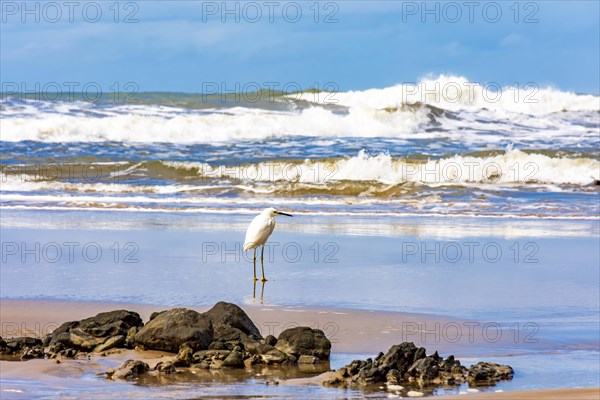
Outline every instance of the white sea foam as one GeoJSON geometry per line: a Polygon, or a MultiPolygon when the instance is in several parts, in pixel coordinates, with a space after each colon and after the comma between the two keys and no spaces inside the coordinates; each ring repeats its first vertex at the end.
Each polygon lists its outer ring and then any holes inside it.
{"type": "Polygon", "coordinates": [[[415,85],[402,84],[386,88],[336,93],[326,96],[309,93],[290,95],[290,99],[309,101],[313,106],[308,108],[293,107],[288,111],[278,111],[247,107],[195,110],[157,105],[124,105],[95,108],[88,103],[21,102],[11,105],[4,101],[0,129],[4,141],[83,142],[113,141],[134,142],[215,143],[242,140],[256,140],[273,137],[307,136],[323,138],[334,137],[385,137],[401,139],[428,139],[447,138],[458,143],[504,145],[508,142],[544,141],[548,143],[575,145],[584,141],[596,141],[598,133],[597,113],[600,108],[600,96],[580,95],[549,88],[489,88],[485,85],[471,84],[465,77],[443,76],[433,79],[425,79],[415,85]],[[427,106],[433,106],[455,113],[450,117],[433,111],[427,106]],[[332,102],[345,107],[343,111],[335,111],[327,106],[332,102]],[[492,97],[493,89],[498,92],[492,97]]]}
{"type": "MultiPolygon", "coordinates": [[[[228,166],[220,165],[215,166],[201,162],[160,162],[164,167],[188,171],[206,180],[232,179],[236,181],[205,185],[181,184],[153,185],[95,182],[65,182],[50,180],[40,180],[39,175],[15,174],[1,174],[2,191],[31,191],[48,190],[89,192],[128,193],[132,192],[166,194],[203,191],[233,188],[249,192],[266,194],[285,190],[285,184],[304,184],[307,189],[338,185],[344,182],[366,182],[392,186],[408,183],[432,186],[457,185],[485,188],[491,185],[543,185],[546,190],[559,192],[565,190],[558,185],[587,185],[600,178],[600,161],[589,158],[552,157],[537,153],[527,153],[509,148],[503,154],[481,157],[458,155],[437,160],[419,161],[396,158],[384,153],[371,156],[361,150],[356,156],[348,158],[317,160],[306,160],[302,162],[271,161],[228,166]]],[[[133,173],[136,167],[144,168],[143,163],[139,163],[127,169],[127,173],[133,173]]],[[[299,189],[292,185],[291,191],[299,189]]]]}
{"type": "Polygon", "coordinates": [[[234,166],[214,166],[204,163],[176,162],[163,162],[168,167],[198,171],[199,176],[217,178],[232,178],[247,181],[276,182],[295,182],[311,184],[323,184],[342,181],[367,181],[393,185],[410,182],[433,185],[458,184],[521,184],[534,183],[557,184],[576,184],[583,185],[591,183],[596,179],[600,179],[600,161],[588,158],[556,158],[541,154],[529,153],[509,148],[504,154],[486,157],[463,156],[457,155],[453,157],[423,162],[409,161],[382,153],[371,157],[362,150],[357,156],[344,159],[318,161],[307,160],[303,163],[296,163],[277,161],[234,166]]]}
{"type": "Polygon", "coordinates": [[[405,135],[417,131],[421,125],[428,121],[426,110],[390,113],[378,110],[351,109],[348,114],[341,115],[320,107],[316,106],[297,112],[268,111],[253,109],[234,110],[229,109],[227,113],[217,112],[206,114],[175,114],[168,116],[132,113],[101,118],[82,116],[47,114],[42,114],[35,117],[5,118],[0,121],[2,140],[11,141],[29,140],[51,142],[64,142],[81,141],[85,142],[108,141],[196,143],[207,143],[254,139],[283,136],[323,136],[342,137],[363,136],[367,137],[405,135]]]}
{"type": "Polygon", "coordinates": [[[564,111],[596,111],[600,109],[600,97],[591,95],[580,95],[570,92],[565,92],[549,87],[541,88],[534,83],[524,83],[512,86],[504,86],[494,83],[482,84],[470,81],[463,76],[441,75],[434,78],[426,78],[417,83],[404,83],[381,89],[371,89],[363,91],[355,91],[332,93],[328,96],[323,95],[317,96],[311,93],[294,94],[289,97],[317,103],[332,103],[354,108],[383,109],[393,107],[400,107],[404,104],[422,103],[432,105],[447,110],[493,110],[499,113],[516,113],[532,115],[541,115],[564,111]]]}

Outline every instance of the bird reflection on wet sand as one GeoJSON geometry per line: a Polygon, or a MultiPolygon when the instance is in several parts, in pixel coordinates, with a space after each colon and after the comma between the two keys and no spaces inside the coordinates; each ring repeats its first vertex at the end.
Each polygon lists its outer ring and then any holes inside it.
{"type": "MultiPolygon", "coordinates": [[[[267,281],[261,281],[261,288],[260,299],[260,303],[263,304],[264,297],[264,293],[265,285],[267,281]]],[[[254,280],[253,283],[253,299],[256,299],[256,292],[257,280],[254,280]]]]}

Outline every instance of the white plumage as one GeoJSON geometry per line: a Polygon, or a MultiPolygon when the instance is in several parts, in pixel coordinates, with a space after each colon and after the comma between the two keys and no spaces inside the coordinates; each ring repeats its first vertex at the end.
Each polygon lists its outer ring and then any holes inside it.
{"type": "Polygon", "coordinates": [[[274,208],[267,208],[254,218],[247,229],[246,235],[243,247],[244,251],[254,249],[254,280],[257,280],[256,275],[256,249],[262,245],[261,259],[262,271],[263,275],[262,280],[266,281],[264,274],[264,265],[263,261],[264,251],[264,246],[274,229],[276,224],[275,219],[275,215],[281,215],[292,216],[292,215],[278,211],[274,208]]]}
{"type": "Polygon", "coordinates": [[[264,245],[274,229],[276,224],[275,218],[269,215],[265,215],[265,211],[255,217],[250,224],[247,230],[244,245],[244,251],[246,251],[264,245]]]}

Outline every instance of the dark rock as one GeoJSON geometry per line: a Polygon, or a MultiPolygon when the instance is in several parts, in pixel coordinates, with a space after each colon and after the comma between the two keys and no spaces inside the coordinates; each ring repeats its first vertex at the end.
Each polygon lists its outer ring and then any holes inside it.
{"type": "Polygon", "coordinates": [[[318,364],[320,361],[318,357],[306,355],[300,355],[298,358],[297,363],[300,364],[318,364]]]}
{"type": "Polygon", "coordinates": [[[346,370],[345,371],[345,376],[353,376],[357,374],[363,368],[368,364],[367,361],[363,360],[353,360],[352,362],[345,367],[341,367],[346,370]]]}
{"type": "Polygon", "coordinates": [[[453,366],[456,361],[453,355],[448,356],[445,360],[442,360],[439,364],[440,370],[447,372],[451,372],[453,366]]]}
{"type": "Polygon", "coordinates": [[[200,314],[195,311],[183,308],[177,308],[162,312],[140,329],[135,336],[135,342],[143,346],[148,349],[160,350],[177,353],[181,345],[185,343],[194,351],[206,349],[212,343],[214,338],[213,326],[210,319],[206,315],[200,314]]]}
{"type": "Polygon", "coordinates": [[[206,355],[206,350],[202,350],[204,351],[199,351],[194,353],[192,357],[192,364],[196,364],[200,363],[205,359],[206,355]]]}
{"type": "Polygon", "coordinates": [[[73,358],[77,355],[78,351],[75,349],[71,348],[68,348],[61,350],[54,355],[59,355],[66,358],[73,358]]]}
{"type": "Polygon", "coordinates": [[[91,351],[107,341],[108,338],[123,336],[123,341],[119,338],[117,342],[113,347],[125,345],[128,333],[131,328],[141,326],[143,323],[139,315],[134,312],[123,310],[116,310],[114,311],[100,313],[95,316],[79,321],[72,321],[64,323],[53,331],[48,344],[52,349],[52,351],[58,352],[65,348],[72,348],[84,351],[91,351]]]}
{"type": "Polygon", "coordinates": [[[30,337],[19,337],[5,340],[0,339],[0,354],[8,356],[18,356],[22,360],[37,358],[44,358],[44,352],[43,343],[41,339],[30,337]]]}
{"type": "Polygon", "coordinates": [[[51,338],[52,338],[52,334],[50,333],[51,334],[47,334],[41,339],[42,341],[42,346],[45,347],[49,346],[51,338]]]}
{"type": "Polygon", "coordinates": [[[231,303],[219,302],[212,307],[211,309],[204,313],[211,321],[213,325],[215,338],[226,341],[236,340],[243,341],[249,337],[257,339],[262,339],[260,332],[256,326],[244,311],[236,305],[231,303]]]}
{"type": "Polygon", "coordinates": [[[276,338],[272,335],[267,335],[269,336],[265,337],[264,343],[266,344],[274,347],[277,343],[277,338],[276,338]]]}
{"type": "Polygon", "coordinates": [[[236,368],[243,368],[244,366],[244,359],[242,353],[239,351],[231,351],[229,355],[223,360],[223,364],[222,365],[223,367],[236,368]]]}
{"type": "Polygon", "coordinates": [[[127,331],[130,327],[143,325],[143,322],[138,313],[124,310],[116,310],[114,311],[100,313],[93,317],[81,320],[79,326],[83,331],[88,332],[95,336],[104,337],[108,335],[126,335],[127,331]],[[123,326],[127,328],[119,328],[123,326]]]}
{"type": "Polygon", "coordinates": [[[431,357],[426,357],[417,360],[408,370],[407,373],[412,379],[422,386],[426,383],[431,381],[438,377],[439,367],[438,362],[435,358],[431,357]]]}
{"type": "Polygon", "coordinates": [[[117,335],[109,338],[103,343],[97,346],[94,350],[96,352],[103,352],[113,348],[121,346],[125,341],[125,336],[121,335],[117,335]]]}
{"type": "Polygon", "coordinates": [[[149,321],[151,321],[163,312],[167,310],[162,310],[164,311],[155,312],[151,313],[150,318],[149,316],[149,321]]]}
{"type": "Polygon", "coordinates": [[[202,361],[202,362],[195,364],[192,365],[192,367],[200,369],[206,369],[206,370],[210,369],[210,363],[207,361],[202,361]]]}
{"type": "Polygon", "coordinates": [[[143,374],[147,373],[150,369],[148,364],[144,362],[137,360],[126,360],[120,367],[113,369],[107,370],[107,377],[114,379],[133,379],[143,374]]]}
{"type": "Polygon", "coordinates": [[[386,384],[389,385],[401,385],[402,382],[403,384],[403,378],[399,371],[396,369],[391,369],[387,372],[386,377],[386,384]]]}
{"type": "Polygon", "coordinates": [[[401,375],[404,375],[415,361],[425,356],[425,349],[421,350],[416,347],[413,342],[404,342],[404,343],[392,346],[384,356],[377,361],[377,365],[386,366],[390,369],[397,369],[401,375]]]}
{"type": "Polygon", "coordinates": [[[131,349],[135,348],[135,336],[139,330],[140,329],[136,326],[130,328],[127,332],[126,339],[125,337],[124,347],[127,348],[131,349]]]}
{"type": "Polygon", "coordinates": [[[228,350],[201,350],[203,351],[198,351],[193,354],[192,359],[192,363],[199,363],[205,360],[210,360],[208,361],[217,360],[223,360],[232,352],[228,350]]]}
{"type": "MultiPolygon", "coordinates": [[[[413,358],[413,363],[421,359],[426,357],[426,349],[422,347],[421,347],[416,350],[416,351],[413,358]]],[[[437,352],[436,353],[437,355],[437,352]]]]}
{"type": "Polygon", "coordinates": [[[65,341],[65,346],[72,346],[80,350],[85,351],[91,351],[99,345],[104,341],[104,339],[95,337],[83,331],[78,328],[73,328],[68,332],[63,334],[65,341]]]}
{"type": "Polygon", "coordinates": [[[16,354],[27,348],[36,347],[42,347],[42,343],[41,339],[30,337],[20,337],[16,338],[7,339],[5,343],[5,349],[11,354],[16,354]]]}
{"type": "Polygon", "coordinates": [[[480,362],[471,366],[468,371],[467,380],[470,385],[476,385],[483,386],[494,385],[501,380],[512,380],[515,371],[509,366],[486,362],[480,362]]]}
{"type": "Polygon", "coordinates": [[[287,354],[297,357],[301,355],[308,355],[315,356],[322,360],[329,360],[331,346],[331,342],[326,338],[324,333],[320,330],[307,327],[295,327],[284,331],[279,335],[275,348],[287,354]]]}
{"type": "Polygon", "coordinates": [[[445,359],[436,352],[427,357],[425,348],[417,348],[413,343],[405,342],[391,347],[386,354],[378,354],[374,361],[370,358],[366,360],[355,360],[327,378],[325,385],[349,386],[385,383],[389,386],[408,386],[419,387],[441,385],[460,385],[468,379],[470,384],[475,385],[495,384],[499,379],[508,379],[512,378],[513,370],[509,366],[487,363],[480,363],[472,367],[468,372],[468,378],[466,369],[452,355],[445,359]]]}
{"type": "Polygon", "coordinates": [[[248,342],[245,346],[247,351],[251,354],[265,354],[269,351],[274,349],[276,348],[268,344],[262,343],[257,341],[255,342],[248,342]]]}
{"type": "Polygon", "coordinates": [[[359,372],[357,380],[362,384],[369,384],[386,381],[386,376],[387,370],[383,367],[376,367],[371,364],[362,368],[359,372]]]}
{"type": "Polygon", "coordinates": [[[44,358],[45,355],[44,350],[42,346],[36,346],[34,347],[27,347],[22,350],[21,349],[20,359],[23,360],[38,358],[44,358]]]}
{"type": "Polygon", "coordinates": [[[189,367],[193,361],[193,353],[194,353],[192,349],[184,345],[180,349],[177,355],[173,361],[174,366],[179,367],[189,367]]]}
{"type": "Polygon", "coordinates": [[[71,329],[76,327],[79,325],[79,321],[70,321],[62,324],[56,329],[52,332],[51,336],[52,335],[50,344],[53,344],[53,339],[58,336],[64,333],[66,333],[71,329]]]}
{"type": "Polygon", "coordinates": [[[265,353],[260,355],[260,359],[263,364],[271,365],[274,364],[280,364],[284,363],[289,360],[289,356],[285,353],[281,351],[276,348],[274,348],[265,353]]]}
{"type": "Polygon", "coordinates": [[[228,350],[226,342],[218,341],[210,344],[208,348],[210,350],[228,350]]]}
{"type": "Polygon", "coordinates": [[[161,362],[157,363],[155,367],[152,370],[157,371],[161,374],[172,374],[176,373],[176,368],[173,362],[169,361],[165,362],[161,362]]]}

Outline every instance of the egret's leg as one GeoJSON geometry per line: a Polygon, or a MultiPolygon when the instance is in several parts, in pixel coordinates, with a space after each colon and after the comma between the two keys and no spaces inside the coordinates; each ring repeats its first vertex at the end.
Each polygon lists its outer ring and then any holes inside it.
{"type": "Polygon", "coordinates": [[[261,258],[262,276],[262,281],[264,282],[268,280],[265,278],[264,269],[264,263],[263,258],[264,260],[264,244],[262,247],[261,258]]]}
{"type": "Polygon", "coordinates": [[[254,248],[254,255],[253,259],[254,269],[254,281],[258,280],[257,279],[256,274],[256,248],[254,248]]]}

